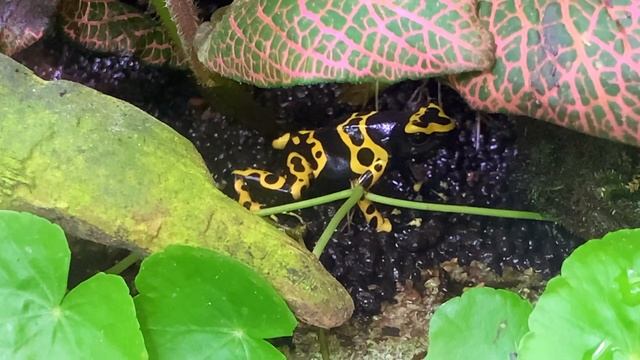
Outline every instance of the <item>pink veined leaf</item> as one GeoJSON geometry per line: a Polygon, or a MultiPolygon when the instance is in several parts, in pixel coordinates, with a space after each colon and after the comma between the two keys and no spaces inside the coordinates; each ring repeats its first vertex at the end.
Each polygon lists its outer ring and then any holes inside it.
{"type": "Polygon", "coordinates": [[[504,0],[484,1],[479,1],[479,17],[494,36],[496,44],[496,63],[492,69],[481,74],[462,74],[449,77],[450,82],[466,99],[472,107],[485,111],[525,115],[596,136],[603,137],[638,146],[640,142],[640,0],[504,0]]]}
{"type": "Polygon", "coordinates": [[[18,0],[6,1],[4,0],[0,2],[0,52],[11,55],[31,45],[42,37],[49,24],[51,19],[55,12],[58,0],[18,0]]]}
{"type": "Polygon", "coordinates": [[[337,0],[327,1],[305,0],[237,0],[219,13],[214,14],[214,19],[200,27],[196,41],[200,60],[211,70],[228,77],[262,86],[277,86],[334,81],[355,82],[375,80],[393,81],[488,69],[493,63],[493,42],[487,30],[482,28],[475,13],[476,0],[398,0],[394,1],[374,0],[337,0]]]}
{"type": "Polygon", "coordinates": [[[133,7],[117,0],[62,0],[61,13],[64,33],[71,39],[80,43],[87,48],[98,51],[136,54],[143,62],[160,65],[167,63],[177,66],[183,66],[186,60],[180,51],[176,49],[164,27],[150,16],[145,14],[133,7]]]}

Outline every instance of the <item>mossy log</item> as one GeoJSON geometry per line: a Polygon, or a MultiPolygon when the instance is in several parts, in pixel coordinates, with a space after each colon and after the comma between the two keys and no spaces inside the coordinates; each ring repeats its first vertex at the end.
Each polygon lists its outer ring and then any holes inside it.
{"type": "Polygon", "coordinates": [[[172,244],[184,244],[209,248],[229,255],[247,264],[268,279],[286,300],[299,319],[313,325],[328,328],[338,326],[351,316],[354,305],[347,291],[328,273],[311,253],[276,228],[244,209],[217,189],[201,157],[190,142],[148,114],[131,105],[78,84],[66,81],[42,81],[27,69],[0,53],[0,208],[30,211],[57,222],[71,235],[110,245],[124,246],[152,253],[172,244]]]}

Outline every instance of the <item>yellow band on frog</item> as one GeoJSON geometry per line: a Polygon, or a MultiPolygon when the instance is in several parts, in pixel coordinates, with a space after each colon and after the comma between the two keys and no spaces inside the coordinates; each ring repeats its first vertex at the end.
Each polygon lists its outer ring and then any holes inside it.
{"type": "Polygon", "coordinates": [[[404,129],[405,133],[410,134],[423,133],[427,135],[434,133],[445,133],[453,130],[456,126],[454,121],[445,113],[441,107],[434,103],[430,103],[427,107],[419,107],[418,111],[411,115],[404,129]],[[426,119],[423,118],[429,109],[434,109],[438,111],[437,116],[439,120],[443,119],[447,121],[445,124],[440,123],[428,118],[426,119]]]}
{"type": "Polygon", "coordinates": [[[290,138],[290,133],[286,133],[272,141],[272,148],[280,150],[284,149],[290,138]]]}

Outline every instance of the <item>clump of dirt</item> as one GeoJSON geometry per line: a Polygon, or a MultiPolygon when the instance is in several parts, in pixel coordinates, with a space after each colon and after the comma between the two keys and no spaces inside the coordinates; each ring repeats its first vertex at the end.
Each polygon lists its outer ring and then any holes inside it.
{"type": "MultiPolygon", "coordinates": [[[[468,266],[462,266],[454,259],[434,267],[423,270],[423,276],[427,279],[422,285],[423,291],[418,291],[410,282],[406,282],[394,297],[394,303],[384,303],[381,314],[365,318],[360,317],[345,326],[329,331],[326,337],[331,358],[340,359],[424,359],[428,346],[428,323],[438,306],[451,297],[461,295],[465,289],[477,286],[489,286],[509,289],[530,300],[536,300],[544,288],[545,282],[539,274],[530,269],[525,271],[516,271],[507,267],[501,275],[496,273],[480,262],[472,261],[468,266]]],[[[322,359],[317,329],[302,326],[296,332],[292,346],[282,348],[289,359],[305,359],[318,360],[322,359]]]]}

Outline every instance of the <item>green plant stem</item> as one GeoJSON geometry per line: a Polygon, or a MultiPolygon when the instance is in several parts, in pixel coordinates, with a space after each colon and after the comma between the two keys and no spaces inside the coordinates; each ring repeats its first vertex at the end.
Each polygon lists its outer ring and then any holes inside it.
{"type": "Polygon", "coordinates": [[[273,207],[262,209],[256,212],[257,215],[262,216],[266,216],[281,213],[292,211],[296,210],[315,206],[320,205],[331,202],[348,198],[352,193],[352,189],[345,190],[318,197],[306,200],[291,203],[273,207]]]}
{"type": "Polygon", "coordinates": [[[383,196],[371,193],[366,193],[365,198],[373,202],[398,207],[427,211],[467,214],[506,218],[547,221],[553,221],[553,220],[539,213],[526,211],[510,210],[488,208],[457,205],[438,204],[434,203],[419,202],[397,199],[383,196]]]}
{"type": "Polygon", "coordinates": [[[323,360],[330,360],[330,355],[328,343],[327,334],[328,330],[321,328],[317,328],[318,339],[320,347],[320,350],[322,357],[323,360]]]}
{"type": "MultiPolygon", "coordinates": [[[[397,199],[383,196],[371,193],[366,193],[365,197],[373,202],[398,207],[427,211],[468,214],[476,215],[529,220],[550,221],[555,221],[551,217],[535,212],[488,208],[458,205],[452,205],[420,202],[397,199]]],[[[292,211],[305,208],[319,205],[347,198],[352,194],[353,189],[345,190],[310,199],[273,207],[262,209],[255,213],[260,216],[265,216],[292,211]]]]}
{"type": "Polygon", "coordinates": [[[351,193],[347,200],[342,204],[336,213],[332,218],[315,245],[313,251],[312,251],[315,256],[319,258],[331,237],[339,224],[349,211],[362,197],[364,193],[364,188],[360,185],[358,185],[349,190],[351,193]]]}
{"type": "Polygon", "coordinates": [[[131,252],[131,253],[111,267],[105,271],[105,273],[112,274],[120,274],[135,263],[145,257],[137,252],[131,252]]]}

